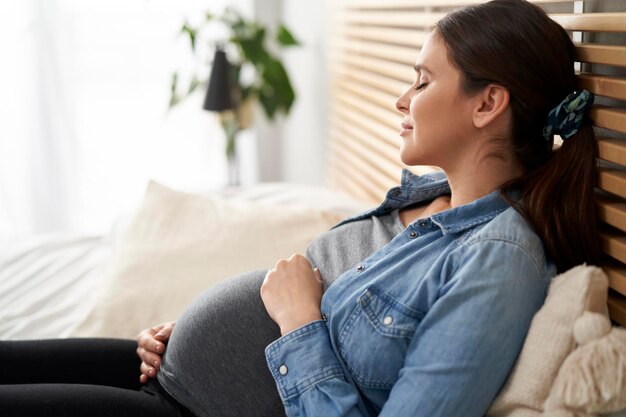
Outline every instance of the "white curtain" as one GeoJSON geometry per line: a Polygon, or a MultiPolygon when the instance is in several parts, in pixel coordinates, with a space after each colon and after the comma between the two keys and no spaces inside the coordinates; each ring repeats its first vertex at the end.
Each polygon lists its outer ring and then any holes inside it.
{"type": "MultiPolygon", "coordinates": [[[[148,179],[155,179],[173,187],[195,191],[212,189],[224,185],[226,180],[223,134],[213,114],[201,110],[202,92],[175,108],[167,111],[171,71],[193,63],[185,37],[177,35],[183,20],[201,17],[208,8],[216,10],[233,1],[157,0],[14,0],[0,2],[0,150],[0,241],[36,234],[63,231],[90,233],[104,233],[121,214],[131,211],[139,202],[148,179]]],[[[242,0],[233,3],[244,13],[250,13],[252,1],[242,0]]],[[[254,167],[248,167],[243,182],[254,182],[254,167]]],[[[249,134],[242,145],[254,152],[253,137],[249,134]]]]}

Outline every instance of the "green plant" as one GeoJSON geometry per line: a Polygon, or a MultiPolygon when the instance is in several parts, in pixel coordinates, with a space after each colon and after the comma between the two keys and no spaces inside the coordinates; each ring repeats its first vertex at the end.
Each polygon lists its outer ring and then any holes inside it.
{"type": "MultiPolygon", "coordinates": [[[[201,24],[193,28],[189,23],[185,22],[181,29],[181,33],[185,34],[189,39],[192,52],[198,54],[197,42],[199,33],[213,25],[219,24],[224,26],[230,31],[230,36],[227,40],[218,43],[229,43],[235,46],[237,51],[237,57],[228,57],[235,70],[234,78],[237,83],[236,95],[241,103],[253,97],[257,98],[267,116],[271,121],[279,113],[288,114],[295,99],[295,94],[286,70],[280,59],[266,48],[268,37],[267,29],[257,21],[247,20],[234,10],[227,8],[221,16],[217,17],[207,12],[201,24]],[[253,80],[247,82],[240,77],[242,67],[248,65],[254,68],[253,80]]],[[[180,93],[179,72],[172,73],[170,107],[174,106],[187,97],[200,86],[205,85],[196,71],[187,87],[180,93]]],[[[300,45],[285,25],[280,24],[273,38],[278,47],[288,47],[300,45]]]]}

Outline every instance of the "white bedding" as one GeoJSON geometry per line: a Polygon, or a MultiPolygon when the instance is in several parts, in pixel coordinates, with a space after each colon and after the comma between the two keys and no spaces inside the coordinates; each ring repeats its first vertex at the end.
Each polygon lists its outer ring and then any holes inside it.
{"type": "Polygon", "coordinates": [[[25,339],[67,336],[70,328],[85,315],[93,303],[103,270],[111,253],[111,242],[107,237],[97,236],[89,237],[54,235],[48,235],[16,243],[12,248],[5,251],[0,258],[0,339],[25,339]]]}
{"type": "MultiPolygon", "coordinates": [[[[116,223],[109,234],[102,236],[81,236],[55,235],[40,236],[23,241],[0,245],[0,339],[25,339],[67,337],[76,326],[84,319],[93,306],[104,280],[111,256],[128,222],[128,215],[116,223]]],[[[320,208],[344,218],[364,210],[370,206],[348,196],[322,187],[281,183],[266,183],[252,186],[220,190],[216,194],[235,200],[257,201],[270,204],[300,206],[320,208]]]]}

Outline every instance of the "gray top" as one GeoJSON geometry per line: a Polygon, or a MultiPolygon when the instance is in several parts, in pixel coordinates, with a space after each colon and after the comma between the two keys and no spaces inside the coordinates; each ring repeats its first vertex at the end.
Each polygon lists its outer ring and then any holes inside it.
{"type": "Polygon", "coordinates": [[[397,208],[387,215],[372,217],[349,223],[323,233],[312,242],[307,249],[305,256],[312,263],[313,267],[318,267],[324,280],[325,289],[344,272],[351,268],[393,239],[398,234],[403,231],[404,227],[399,216],[397,208]]]}
{"type": "MultiPolygon", "coordinates": [[[[265,362],[264,350],[267,345],[281,336],[278,327],[268,316],[258,292],[267,270],[258,270],[227,279],[208,289],[190,305],[178,320],[166,351],[158,380],[168,393],[198,416],[224,417],[237,416],[263,417],[284,415],[284,409],[272,377],[265,362]]],[[[348,223],[325,232],[312,241],[305,254],[314,267],[319,267],[326,289],[338,277],[387,243],[404,229],[397,209],[386,215],[372,217],[348,223]]]]}

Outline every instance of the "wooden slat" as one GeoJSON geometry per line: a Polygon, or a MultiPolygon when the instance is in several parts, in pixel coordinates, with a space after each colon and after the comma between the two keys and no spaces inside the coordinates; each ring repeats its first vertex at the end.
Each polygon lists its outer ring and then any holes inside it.
{"type": "Polygon", "coordinates": [[[406,64],[412,71],[412,66],[418,54],[418,50],[413,47],[409,47],[375,43],[356,40],[344,40],[336,42],[337,47],[341,48],[354,54],[370,56],[384,60],[406,64]]]}
{"type": "Polygon", "coordinates": [[[421,48],[429,31],[418,30],[414,29],[389,28],[381,27],[364,27],[348,26],[342,29],[341,35],[347,38],[352,38],[368,40],[383,43],[397,44],[416,48],[421,48]]]}
{"type": "Polygon", "coordinates": [[[601,266],[604,271],[609,279],[609,286],[614,290],[622,294],[622,295],[626,295],[626,266],[616,261],[611,260],[601,266]]]}
{"type": "Polygon", "coordinates": [[[618,324],[622,326],[626,326],[626,298],[619,294],[614,293],[613,291],[609,291],[607,304],[609,312],[611,319],[618,323],[618,324]]]}
{"type": "Polygon", "coordinates": [[[604,64],[618,66],[626,66],[626,46],[603,45],[578,43],[576,44],[577,56],[577,60],[582,62],[604,64]]]}
{"type": "Polygon", "coordinates": [[[351,100],[367,113],[370,116],[386,124],[391,128],[399,128],[401,122],[403,118],[400,112],[395,109],[395,104],[397,97],[366,86],[360,86],[353,82],[347,81],[338,89],[338,93],[347,100],[351,100]],[[361,100],[367,100],[365,103],[361,100]]]}
{"type": "Polygon", "coordinates": [[[626,78],[589,74],[577,74],[577,85],[579,89],[586,89],[597,95],[626,100],[626,78]]]}
{"type": "Polygon", "coordinates": [[[392,129],[388,126],[375,120],[373,120],[363,115],[363,113],[355,108],[351,108],[346,106],[343,106],[337,109],[336,113],[350,122],[362,128],[365,132],[369,132],[368,136],[372,136],[372,139],[382,141],[392,146],[398,146],[400,142],[400,139],[393,139],[397,136],[399,138],[398,132],[400,131],[392,129]]]}
{"type": "Polygon", "coordinates": [[[417,28],[415,27],[429,28],[433,27],[438,20],[445,16],[446,13],[402,11],[383,11],[359,12],[354,12],[348,11],[343,16],[344,22],[353,25],[367,25],[391,27],[404,27],[417,28]]]}
{"type": "Polygon", "coordinates": [[[612,108],[601,106],[593,106],[589,113],[596,126],[612,130],[623,133],[626,133],[626,109],[620,108],[612,108]]]}
{"type": "Polygon", "coordinates": [[[382,91],[384,91],[392,95],[399,95],[405,91],[409,87],[410,83],[408,83],[362,70],[353,68],[349,70],[338,67],[331,68],[332,74],[335,78],[341,78],[344,80],[353,80],[363,85],[367,85],[382,91]]]}
{"type": "Polygon", "coordinates": [[[618,231],[614,229],[602,229],[600,233],[601,237],[601,242],[603,251],[613,258],[619,261],[626,263],[626,238],[623,233],[618,231]]]}
{"type": "MultiPolygon", "coordinates": [[[[450,7],[465,6],[475,4],[483,3],[488,0],[481,1],[471,0],[393,0],[348,0],[346,3],[348,8],[369,9],[387,9],[410,8],[450,7]]],[[[573,3],[573,0],[532,0],[529,2],[538,4],[557,3],[573,3]]]]}
{"type": "Polygon", "coordinates": [[[363,170],[362,166],[354,165],[349,161],[347,161],[335,155],[332,157],[337,158],[337,163],[341,163],[341,169],[342,173],[341,175],[358,185],[358,188],[368,195],[371,199],[376,200],[380,203],[383,201],[386,190],[384,187],[378,187],[374,184],[370,183],[363,178],[363,170]]]}
{"type": "Polygon", "coordinates": [[[376,135],[362,126],[358,122],[355,123],[356,116],[360,112],[352,113],[347,111],[341,114],[348,117],[343,117],[338,121],[340,122],[333,125],[334,129],[340,130],[355,137],[362,142],[362,145],[375,152],[379,155],[384,158],[392,164],[396,166],[398,172],[402,166],[399,157],[399,143],[388,143],[390,142],[380,140],[376,135]]]}
{"type": "Polygon", "coordinates": [[[602,137],[598,137],[599,151],[599,157],[604,160],[606,160],[618,164],[626,166],[626,141],[618,139],[602,137]]]}
{"type": "Polygon", "coordinates": [[[351,140],[339,140],[339,136],[336,132],[336,136],[331,144],[335,153],[343,160],[349,162],[354,166],[367,166],[369,169],[362,169],[361,176],[377,188],[386,190],[397,184],[396,179],[389,176],[380,170],[380,166],[375,162],[371,152],[368,152],[367,148],[357,148],[351,140]]]}
{"type": "Polygon", "coordinates": [[[622,231],[626,232],[626,202],[623,200],[601,195],[597,195],[596,197],[599,219],[622,231]]]}
{"type": "Polygon", "coordinates": [[[601,168],[599,171],[598,182],[598,186],[602,189],[610,193],[617,195],[621,197],[626,198],[626,172],[620,171],[613,169],[601,168]]]}
{"type": "Polygon", "coordinates": [[[357,56],[346,54],[338,63],[343,64],[383,76],[389,77],[396,80],[407,83],[412,83],[412,79],[415,75],[411,65],[400,64],[386,61],[374,58],[357,56]]]}
{"type": "Polygon", "coordinates": [[[565,14],[551,14],[550,17],[556,21],[567,30],[576,31],[593,31],[616,32],[626,32],[626,13],[614,12],[616,13],[587,13],[565,14]]]}

